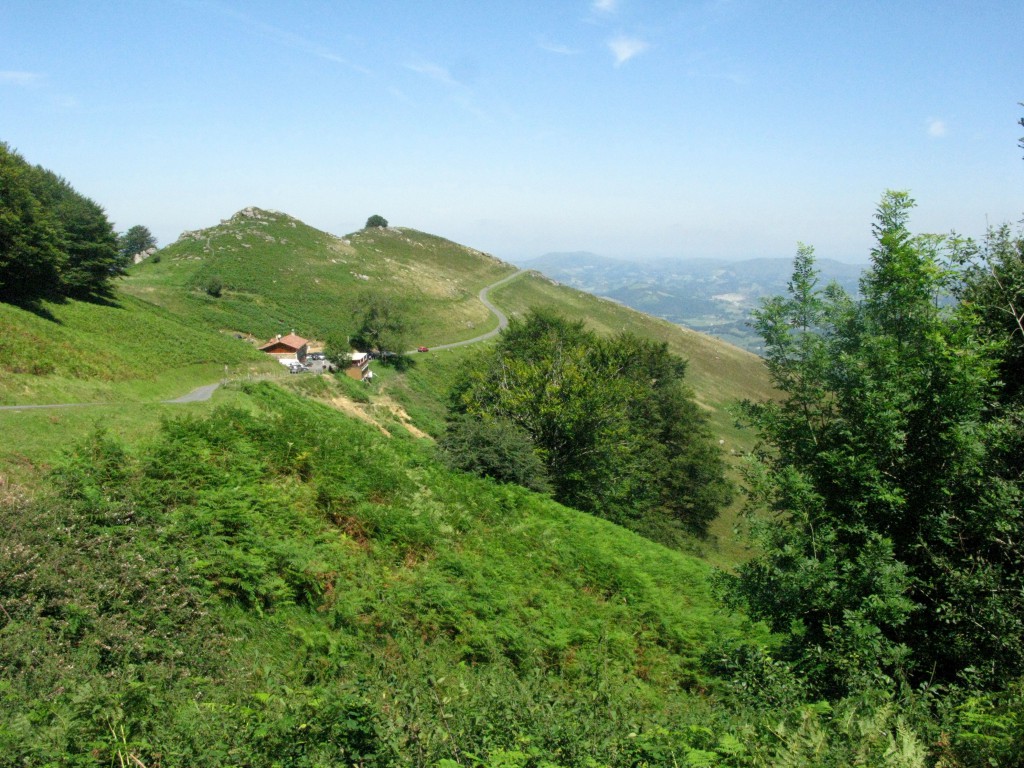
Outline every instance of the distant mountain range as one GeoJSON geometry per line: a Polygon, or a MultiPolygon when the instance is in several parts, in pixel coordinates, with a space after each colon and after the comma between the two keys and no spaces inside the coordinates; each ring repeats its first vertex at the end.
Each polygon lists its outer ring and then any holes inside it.
{"type": "MultiPolygon", "coordinates": [[[[615,300],[630,307],[697,331],[715,336],[758,354],[762,353],[761,340],[748,324],[752,311],[759,306],[764,298],[785,293],[792,270],[791,259],[761,258],[738,261],[710,259],[672,259],[644,262],[633,262],[586,252],[551,253],[520,263],[525,268],[538,271],[550,278],[577,289],[615,300]]],[[[822,259],[817,262],[823,285],[835,280],[850,294],[857,294],[859,279],[864,266],[822,259]]]]}

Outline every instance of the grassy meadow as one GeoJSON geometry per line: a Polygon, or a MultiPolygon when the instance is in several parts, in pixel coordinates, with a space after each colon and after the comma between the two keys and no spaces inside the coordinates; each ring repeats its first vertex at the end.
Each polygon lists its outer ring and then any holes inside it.
{"type": "Polygon", "coordinates": [[[109,304],[74,301],[43,305],[36,312],[0,303],[0,320],[6,331],[0,339],[0,405],[102,402],[146,402],[177,397],[198,386],[223,378],[227,371],[233,375],[274,370],[265,356],[257,352],[251,345],[130,296],[121,294],[109,304]]]}

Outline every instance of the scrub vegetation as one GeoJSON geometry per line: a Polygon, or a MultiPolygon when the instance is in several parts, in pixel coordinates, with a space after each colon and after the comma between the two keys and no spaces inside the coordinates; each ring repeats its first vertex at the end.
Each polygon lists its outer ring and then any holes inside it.
{"type": "MultiPolygon", "coordinates": [[[[514,317],[504,334],[477,347],[411,355],[406,366],[382,368],[372,383],[302,374],[267,383],[249,380],[279,367],[238,336],[268,337],[287,328],[341,345],[365,318],[371,296],[401,311],[405,331],[423,347],[475,336],[496,323],[474,297],[513,269],[473,250],[412,230],[374,226],[340,239],[254,207],[157,252],[101,296],[45,296],[1,305],[0,394],[9,404],[95,397],[104,404],[61,411],[0,411],[0,766],[460,766],[536,768],[663,765],[753,768],[772,766],[1012,767],[1024,763],[1024,417],[1020,369],[1024,346],[1024,238],[1009,227],[995,227],[982,242],[912,233],[910,196],[893,191],[878,205],[872,261],[856,297],[820,283],[811,248],[798,251],[788,295],[768,301],[755,317],[766,359],[528,275],[491,294],[514,317]],[[717,547],[728,478],[741,477],[751,550],[717,547]],[[220,378],[226,381],[213,402],[171,406],[157,401],[220,378]]],[[[36,210],[26,196],[0,198],[4,224],[36,210]]],[[[4,253],[6,286],[12,257],[35,265],[37,238],[4,253]]],[[[30,173],[9,152],[3,172],[30,173]]]]}
{"type": "Polygon", "coordinates": [[[599,749],[610,764],[630,764],[650,750],[717,749],[729,728],[708,729],[710,678],[700,659],[720,643],[764,633],[715,605],[704,564],[530,492],[442,468],[425,444],[387,439],[371,428],[269,384],[246,385],[256,411],[220,408],[207,417],[166,421],[156,438],[131,450],[100,431],[78,445],[51,477],[53,492],[33,499],[6,498],[0,596],[4,611],[0,696],[0,754],[14,763],[108,764],[130,754],[148,765],[422,763],[520,753],[580,766],[599,749]]]}

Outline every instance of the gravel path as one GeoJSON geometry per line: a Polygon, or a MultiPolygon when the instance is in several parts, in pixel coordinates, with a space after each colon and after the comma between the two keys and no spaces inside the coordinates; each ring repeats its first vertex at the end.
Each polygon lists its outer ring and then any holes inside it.
{"type": "Polygon", "coordinates": [[[0,406],[0,410],[18,410],[41,409],[79,407],[109,405],[115,405],[115,403],[76,403],[54,404],[30,405],[8,405],[0,406]]]}
{"type": "MultiPolygon", "coordinates": [[[[214,391],[222,384],[217,383],[201,386],[178,398],[162,401],[167,404],[174,404],[200,402],[210,400],[214,391]]],[[[0,406],[0,410],[20,410],[63,408],[94,406],[115,406],[119,404],[112,402],[107,403],[99,402],[91,403],[72,403],[29,405],[8,405],[0,406]]]]}

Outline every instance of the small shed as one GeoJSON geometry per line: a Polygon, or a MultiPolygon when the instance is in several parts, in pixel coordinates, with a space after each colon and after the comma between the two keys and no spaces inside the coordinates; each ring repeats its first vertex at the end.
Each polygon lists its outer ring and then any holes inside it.
{"type": "Polygon", "coordinates": [[[354,351],[350,355],[350,361],[345,373],[351,378],[361,381],[371,376],[369,371],[370,355],[365,352],[354,351]]]}

